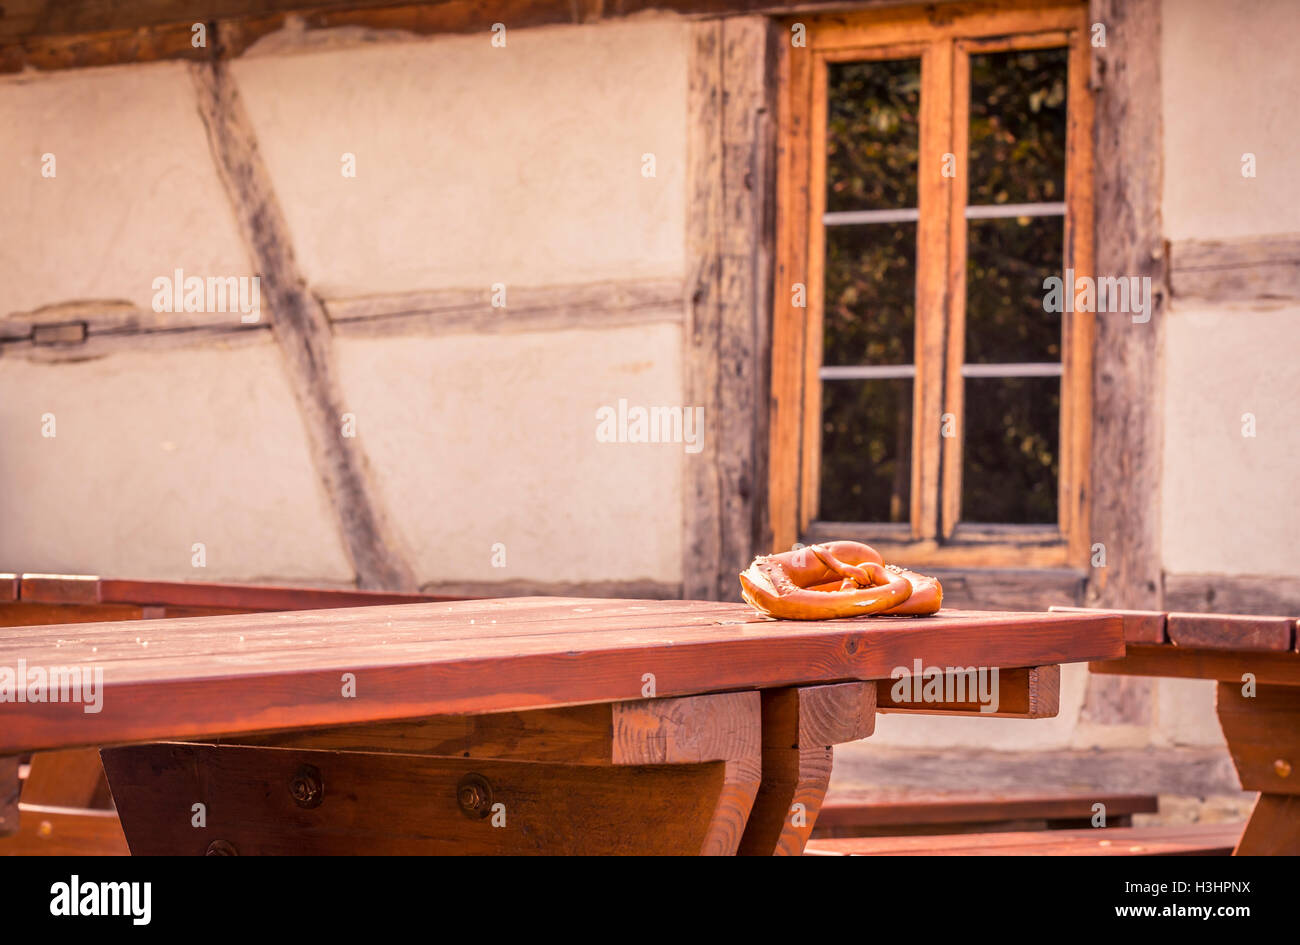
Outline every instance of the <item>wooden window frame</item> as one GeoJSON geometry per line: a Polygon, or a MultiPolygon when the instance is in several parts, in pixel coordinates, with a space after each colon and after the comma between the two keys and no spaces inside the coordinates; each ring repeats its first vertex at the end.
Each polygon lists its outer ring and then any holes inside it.
{"type": "Polygon", "coordinates": [[[852,537],[872,543],[889,559],[941,567],[1085,567],[1089,553],[1089,486],[1094,318],[1090,313],[1063,313],[1058,523],[1054,525],[989,525],[959,522],[966,240],[951,238],[966,226],[969,53],[1056,47],[1068,48],[1064,268],[1077,276],[1093,275],[1093,101],[1089,86],[1090,34],[1087,4],[1016,1],[901,8],[788,19],[784,25],[805,24],[807,47],[782,46],[770,440],[769,511],[774,550],[786,550],[798,542],[852,537]],[[828,63],[920,57],[922,80],[919,148],[915,363],[910,523],[846,523],[817,521],[820,449],[824,223],[828,63]],[[958,154],[956,177],[944,178],[939,168],[945,153],[958,154]],[[955,414],[957,436],[941,437],[942,413],[955,414]],[[807,308],[794,307],[792,286],[805,285],[807,308]]]}

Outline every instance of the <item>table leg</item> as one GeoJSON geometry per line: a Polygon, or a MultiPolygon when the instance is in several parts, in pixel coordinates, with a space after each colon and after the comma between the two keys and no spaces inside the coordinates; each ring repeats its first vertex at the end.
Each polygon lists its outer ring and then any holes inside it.
{"type": "Polygon", "coordinates": [[[870,681],[830,685],[786,688],[762,692],[762,781],[739,851],[743,855],[800,855],[810,836],[824,800],[832,769],[833,745],[868,737],[873,732],[876,709],[876,684],[870,681]]]}
{"type": "Polygon", "coordinates": [[[1300,855],[1300,796],[1261,793],[1258,798],[1242,835],[1234,851],[1234,855],[1300,855]]]}
{"type": "Polygon", "coordinates": [[[1280,685],[1257,685],[1253,696],[1244,695],[1242,683],[1219,682],[1216,705],[1220,723],[1243,788],[1261,792],[1235,851],[1234,855],[1300,855],[1300,688],[1280,685]]]}

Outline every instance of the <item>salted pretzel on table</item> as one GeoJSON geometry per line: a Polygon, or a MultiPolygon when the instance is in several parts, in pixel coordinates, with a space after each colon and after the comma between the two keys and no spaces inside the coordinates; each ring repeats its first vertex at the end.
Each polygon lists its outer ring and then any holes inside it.
{"type": "Polygon", "coordinates": [[[942,588],[938,579],[884,563],[879,553],[868,545],[852,541],[835,541],[768,556],[759,556],[739,575],[743,598],[762,613],[781,619],[820,620],[868,615],[921,616],[935,614],[941,608],[942,588]]]}

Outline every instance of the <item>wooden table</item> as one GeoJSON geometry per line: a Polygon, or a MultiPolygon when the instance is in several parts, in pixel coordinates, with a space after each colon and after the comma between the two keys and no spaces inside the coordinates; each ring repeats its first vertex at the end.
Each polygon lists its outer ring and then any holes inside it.
{"type": "Polygon", "coordinates": [[[1300,653],[1297,649],[1297,621],[1293,618],[1180,613],[1121,612],[1128,645],[1126,658],[1090,664],[1093,673],[1209,679],[1218,681],[1216,707],[1219,721],[1243,788],[1260,793],[1235,852],[1241,854],[1300,854],[1300,653]]]}
{"type": "Polygon", "coordinates": [[[65,702],[0,702],[0,801],[15,781],[16,756],[31,751],[105,745],[102,755],[130,848],[136,854],[399,853],[800,853],[812,828],[829,779],[833,745],[870,735],[877,711],[980,714],[974,702],[895,702],[883,685],[897,667],[999,667],[1001,715],[1040,717],[1055,714],[1060,663],[1122,656],[1122,622],[1112,615],[945,612],[938,616],[802,623],[767,620],[740,603],[518,598],[0,629],[0,667],[88,666],[103,671],[102,710],[65,702]]]}

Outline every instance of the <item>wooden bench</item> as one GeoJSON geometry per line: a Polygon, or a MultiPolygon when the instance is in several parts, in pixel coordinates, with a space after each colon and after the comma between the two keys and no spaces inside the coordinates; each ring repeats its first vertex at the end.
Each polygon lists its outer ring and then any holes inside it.
{"type": "MultiPolygon", "coordinates": [[[[1121,617],[1128,646],[1125,658],[1090,663],[1093,673],[1206,679],[1218,681],[1216,705],[1219,721],[1243,789],[1260,792],[1235,851],[1239,854],[1300,854],[1300,655],[1296,617],[1112,611],[1121,617]]],[[[1051,608],[1062,613],[1099,612],[1068,608],[1051,608]]]]}
{"type": "MultiPolygon", "coordinates": [[[[877,680],[889,680],[897,667],[998,667],[1002,714],[1052,715],[1060,662],[1111,658],[1123,652],[1120,620],[1108,615],[944,612],[934,617],[791,623],[764,619],[745,605],[689,601],[516,598],[106,623],[0,629],[0,666],[91,665],[103,672],[101,712],[57,702],[0,703],[0,776],[16,783],[15,755],[99,746],[128,845],[134,854],[385,853],[802,853],[829,783],[833,744],[870,735],[877,707],[877,680]]],[[[897,712],[973,712],[969,700],[892,702],[881,707],[897,712]]]]}
{"type": "Polygon", "coordinates": [[[1135,856],[1191,855],[1230,855],[1241,833],[1241,824],[1213,824],[1153,827],[1116,827],[919,836],[865,837],[809,840],[804,855],[939,856],[1135,856]]]}
{"type": "Polygon", "coordinates": [[[1060,794],[1033,793],[989,795],[970,793],[898,791],[828,794],[812,836],[818,838],[967,833],[1082,828],[1091,827],[1099,802],[1104,808],[1106,828],[1130,826],[1133,814],[1158,812],[1158,798],[1153,795],[1127,794],[1060,794]]]}
{"type": "Polygon", "coordinates": [[[464,598],[357,590],[198,582],[141,581],[103,578],[91,575],[25,574],[0,574],[0,626],[28,626],[193,616],[206,616],[454,600],[464,598]]]}

